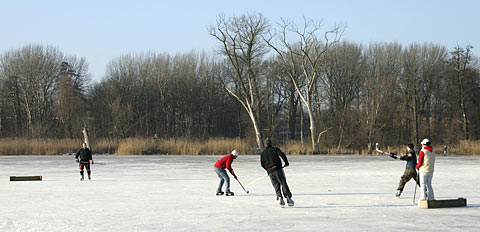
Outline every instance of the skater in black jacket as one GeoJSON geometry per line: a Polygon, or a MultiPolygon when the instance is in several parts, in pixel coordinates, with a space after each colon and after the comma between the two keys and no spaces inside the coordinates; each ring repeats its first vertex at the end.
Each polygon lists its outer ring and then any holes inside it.
{"type": "Polygon", "coordinates": [[[288,167],[289,163],[287,158],[285,154],[278,148],[272,146],[272,142],[268,137],[265,141],[265,148],[261,155],[261,165],[267,172],[269,176],[276,193],[277,199],[282,207],[286,204],[282,198],[285,197],[289,206],[294,206],[294,201],[291,199],[292,195],[288,186],[280,157],[285,163],[284,167],[288,167]]]}
{"type": "Polygon", "coordinates": [[[83,143],[82,148],[76,153],[75,158],[77,163],[79,163],[80,172],[81,178],[80,180],[83,181],[84,179],[84,170],[83,172],[84,166],[87,171],[89,181],[91,178],[91,174],[90,165],[93,164],[93,160],[92,157],[91,152],[88,148],[86,143],[83,143]]]}

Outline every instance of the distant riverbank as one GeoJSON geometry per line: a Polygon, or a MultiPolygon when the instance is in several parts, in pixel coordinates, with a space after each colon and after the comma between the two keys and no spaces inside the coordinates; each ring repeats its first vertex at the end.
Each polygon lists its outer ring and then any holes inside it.
{"type": "MultiPolygon", "coordinates": [[[[234,149],[238,150],[241,154],[258,154],[260,149],[255,149],[255,143],[246,139],[232,138],[212,138],[204,140],[197,139],[177,138],[164,139],[144,138],[128,138],[112,140],[106,139],[91,140],[92,152],[96,154],[139,155],[151,155],[155,154],[172,155],[217,155],[228,154],[234,149]]],[[[0,139],[0,155],[60,155],[77,152],[81,148],[82,140],[78,139],[34,139],[12,138],[0,139]]],[[[448,155],[480,155],[480,141],[461,141],[460,143],[448,145],[448,155]]],[[[285,143],[277,145],[287,154],[313,154],[310,144],[297,141],[289,141],[285,143]]],[[[365,155],[375,153],[364,149],[351,149],[345,148],[337,149],[320,147],[320,154],[361,154],[365,155]]],[[[389,147],[383,147],[382,150],[403,154],[405,151],[404,145],[389,147]]],[[[443,145],[438,145],[433,148],[439,155],[443,155],[443,145]]]]}

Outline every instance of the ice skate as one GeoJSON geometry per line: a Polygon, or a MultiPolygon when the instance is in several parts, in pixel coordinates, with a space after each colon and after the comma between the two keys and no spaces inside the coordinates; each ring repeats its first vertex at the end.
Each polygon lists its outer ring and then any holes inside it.
{"type": "Polygon", "coordinates": [[[80,179],[80,181],[83,181],[84,180],[84,176],[82,175],[80,179]]]}
{"type": "Polygon", "coordinates": [[[234,196],[234,192],[227,191],[225,194],[227,196],[234,196]]]}
{"type": "Polygon", "coordinates": [[[397,191],[395,195],[396,197],[400,197],[400,196],[402,192],[401,190],[397,190],[397,191]]]}
{"type": "Polygon", "coordinates": [[[219,196],[224,194],[224,192],[217,192],[216,195],[219,196]]]}
{"type": "Polygon", "coordinates": [[[293,207],[294,206],[294,202],[291,198],[287,198],[287,203],[289,207],[293,207]]]}
{"type": "Polygon", "coordinates": [[[284,198],[280,198],[279,203],[282,208],[284,208],[285,207],[285,203],[283,199],[284,198]]]}
{"type": "Polygon", "coordinates": [[[88,175],[88,179],[91,180],[91,175],[88,175]]]}

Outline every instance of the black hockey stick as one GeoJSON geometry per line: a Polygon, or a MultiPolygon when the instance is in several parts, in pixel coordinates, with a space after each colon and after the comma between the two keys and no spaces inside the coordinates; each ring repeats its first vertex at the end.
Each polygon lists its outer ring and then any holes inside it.
{"type": "MultiPolygon", "coordinates": [[[[416,195],[417,185],[418,185],[416,181],[415,183],[415,187],[413,199],[413,203],[411,204],[415,205],[415,199],[416,195]]],[[[419,177],[419,173],[417,173],[417,181],[420,182],[419,177]]]]}
{"type": "Polygon", "coordinates": [[[248,194],[249,194],[249,191],[244,188],[244,187],[238,179],[239,178],[235,178],[238,182],[244,191],[248,194]]]}

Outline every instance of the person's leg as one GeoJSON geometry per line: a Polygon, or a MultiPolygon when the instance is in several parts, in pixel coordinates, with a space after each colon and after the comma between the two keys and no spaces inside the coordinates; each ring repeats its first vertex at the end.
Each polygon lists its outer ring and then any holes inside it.
{"type": "Polygon", "coordinates": [[[84,178],[84,173],[83,168],[84,170],[84,164],[82,163],[80,163],[79,166],[81,178],[82,181],[84,178]]]}
{"type": "Polygon", "coordinates": [[[222,188],[225,181],[224,176],[223,178],[223,173],[225,170],[223,169],[215,168],[215,171],[219,179],[219,184],[217,189],[217,193],[222,193],[222,188]]]}
{"type": "Polygon", "coordinates": [[[434,192],[432,187],[432,183],[433,173],[426,173],[426,178],[425,182],[426,182],[425,184],[427,188],[428,194],[427,199],[430,200],[434,200],[434,192]]]}
{"type": "Polygon", "coordinates": [[[404,187],[407,182],[412,178],[411,175],[411,173],[409,173],[408,168],[407,171],[406,169],[401,177],[399,184],[397,188],[398,191],[403,192],[404,187]]]}
{"type": "Polygon", "coordinates": [[[276,171],[277,173],[278,171],[278,178],[280,182],[282,189],[283,194],[286,199],[287,197],[287,199],[292,197],[292,194],[287,183],[285,174],[283,168],[276,171]]]}
{"type": "Polygon", "coordinates": [[[276,193],[277,199],[282,198],[282,194],[281,189],[280,190],[281,185],[278,179],[278,175],[277,171],[273,171],[275,172],[269,174],[270,179],[272,184],[274,188],[276,193]]]}
{"type": "Polygon", "coordinates": [[[421,195],[421,199],[419,200],[426,200],[427,198],[426,192],[427,190],[425,183],[426,181],[425,173],[420,173],[420,185],[421,195]]]}
{"type": "Polygon", "coordinates": [[[88,164],[85,164],[85,167],[87,171],[89,181],[91,178],[91,176],[90,163],[86,163],[88,164]]]}

